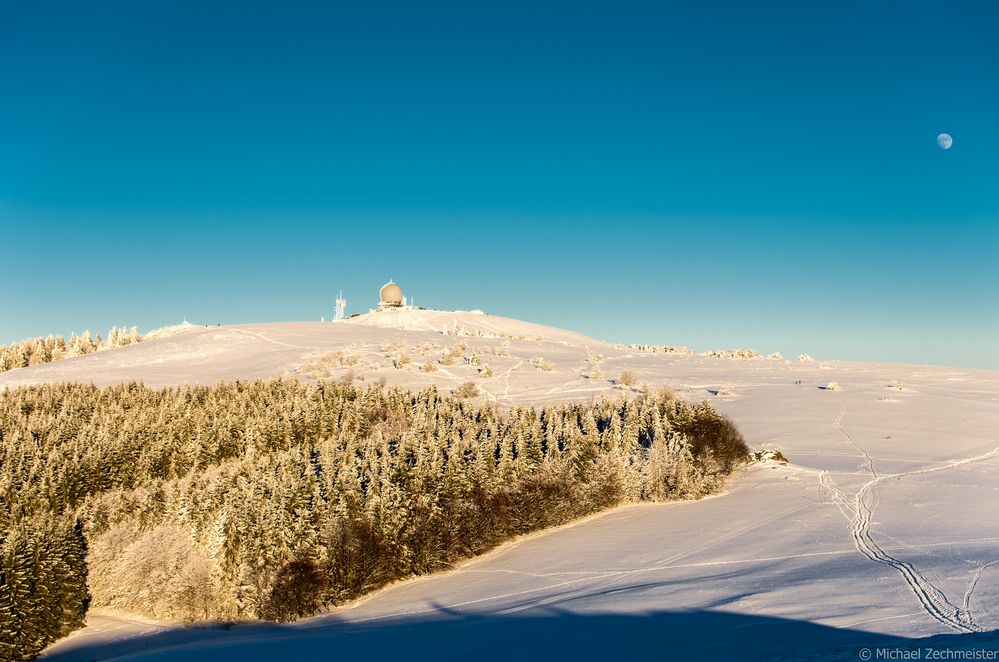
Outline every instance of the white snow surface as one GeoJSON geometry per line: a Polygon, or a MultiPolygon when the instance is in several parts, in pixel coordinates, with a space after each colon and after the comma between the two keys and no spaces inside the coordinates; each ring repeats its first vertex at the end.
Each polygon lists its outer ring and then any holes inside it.
{"type": "Polygon", "coordinates": [[[295,659],[363,654],[378,659],[508,659],[552,655],[608,659],[620,654],[806,659],[856,659],[861,646],[999,649],[999,586],[999,372],[938,367],[829,361],[742,360],[631,351],[565,331],[488,315],[407,310],[365,315],[342,323],[290,323],[195,327],[172,336],[56,363],[0,373],[0,386],[72,380],[108,384],[137,379],[152,386],[285,376],[311,379],[297,367],[330,351],[357,358],[352,369],[362,384],[380,380],[413,388],[434,384],[446,391],[474,379],[486,400],[504,406],[634,394],[613,383],[623,370],[634,372],[640,384],[671,387],[687,399],[707,399],[736,422],[753,449],[780,449],[790,462],[758,464],[733,476],[726,493],[695,502],[628,505],[561,528],[519,539],[450,572],[398,583],[345,608],[289,626],[239,623],[226,628],[186,627],[100,611],[90,613],[88,626],[51,647],[45,656],[53,660],[141,660],[295,659]],[[492,368],[493,377],[477,377],[478,367],[459,361],[426,373],[419,368],[459,342],[492,368]],[[546,372],[530,362],[542,356],[555,366],[546,372]],[[392,359],[404,354],[413,360],[397,369],[392,359]],[[464,337],[441,334],[459,328],[464,337]],[[835,380],[841,390],[822,388],[835,380]]]}

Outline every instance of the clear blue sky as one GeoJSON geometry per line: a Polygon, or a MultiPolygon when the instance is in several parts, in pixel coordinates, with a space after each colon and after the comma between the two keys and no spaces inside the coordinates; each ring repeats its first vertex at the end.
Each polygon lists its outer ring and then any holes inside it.
{"type": "Polygon", "coordinates": [[[330,314],[336,291],[343,287],[352,313],[366,311],[389,276],[428,308],[469,308],[571,328],[606,340],[685,344],[701,349],[736,346],[829,358],[884,360],[999,368],[999,4],[992,2],[500,2],[408,3],[94,2],[0,2],[0,343],[30,336],[136,324],[143,330],[187,319],[205,323],[315,319],[330,314]],[[955,138],[948,152],[934,142],[944,130],[955,138]]]}

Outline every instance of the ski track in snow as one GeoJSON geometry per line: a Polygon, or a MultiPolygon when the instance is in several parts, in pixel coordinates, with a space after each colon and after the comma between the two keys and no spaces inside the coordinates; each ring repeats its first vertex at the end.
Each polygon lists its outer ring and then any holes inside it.
{"type": "Polygon", "coordinates": [[[864,455],[866,468],[872,477],[856,494],[851,501],[846,493],[835,485],[827,472],[820,473],[820,482],[832,495],[839,508],[850,521],[850,532],[857,550],[872,561],[890,566],[899,572],[916,598],[923,611],[942,624],[958,632],[970,633],[984,631],[976,622],[970,607],[971,596],[983,571],[997,561],[981,567],[974,575],[968,588],[961,608],[956,607],[942,591],[916,570],[913,565],[886,552],[872,537],[871,528],[874,511],[877,505],[877,486],[884,478],[898,478],[935,472],[989,459],[999,455],[999,448],[984,454],[952,462],[942,466],[889,475],[878,475],[875,469],[873,457],[840,425],[847,411],[845,404],[840,403],[841,409],[833,422],[819,414],[864,455]]]}
{"type": "Polygon", "coordinates": [[[291,344],[282,342],[267,336],[261,333],[245,329],[235,329],[239,332],[261,340],[270,344],[286,348],[305,350],[310,350],[312,347],[291,344]]]}
{"type": "Polygon", "coordinates": [[[983,573],[989,568],[999,564],[999,558],[983,565],[980,565],[973,574],[971,581],[970,581],[963,600],[962,609],[964,613],[971,614],[971,605],[973,594],[980,580],[983,573]]]}

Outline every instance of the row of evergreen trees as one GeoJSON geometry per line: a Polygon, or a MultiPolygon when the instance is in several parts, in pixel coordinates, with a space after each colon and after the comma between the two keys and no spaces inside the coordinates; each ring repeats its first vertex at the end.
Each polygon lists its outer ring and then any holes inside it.
{"type": "MultiPolygon", "coordinates": [[[[48,517],[77,523],[88,544],[89,590],[96,605],[183,619],[271,618],[284,621],[348,600],[394,579],[437,570],[517,535],[564,522],[626,500],[690,498],[710,493],[731,470],[746,459],[747,449],[737,430],[706,403],[692,405],[665,392],[627,400],[501,410],[445,396],[433,389],[416,392],[324,382],[305,384],[289,379],[154,390],[135,383],[104,388],[77,384],[25,387],[0,393],[0,531],[8,542],[48,517]]],[[[23,575],[3,575],[3,595],[29,595],[23,575]]],[[[80,614],[87,597],[78,591],[63,606],[68,614],[80,614]]],[[[57,626],[35,626],[55,638],[74,623],[68,616],[57,626]]],[[[83,582],[82,567],[73,578],[83,582]]]]}
{"type": "Polygon", "coordinates": [[[81,336],[74,333],[68,338],[52,335],[13,342],[8,345],[0,345],[0,372],[18,368],[42,364],[92,353],[103,349],[121,347],[139,342],[143,339],[134,325],[130,329],[114,327],[110,330],[106,341],[98,334],[92,337],[87,330],[81,336]]]}
{"type": "Polygon", "coordinates": [[[66,517],[37,517],[0,529],[0,660],[27,660],[39,653],[49,642],[82,626],[88,602],[86,551],[81,525],[66,517]]]}

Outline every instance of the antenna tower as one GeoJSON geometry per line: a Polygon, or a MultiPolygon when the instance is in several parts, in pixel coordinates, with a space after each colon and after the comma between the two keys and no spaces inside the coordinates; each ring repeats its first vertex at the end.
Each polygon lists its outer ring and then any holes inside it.
{"type": "Polygon", "coordinates": [[[335,302],[335,308],[333,320],[335,322],[339,322],[344,320],[345,316],[346,301],[343,297],[342,290],[341,290],[335,302]]]}

